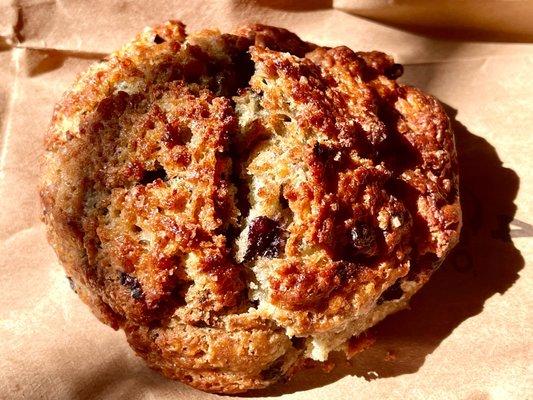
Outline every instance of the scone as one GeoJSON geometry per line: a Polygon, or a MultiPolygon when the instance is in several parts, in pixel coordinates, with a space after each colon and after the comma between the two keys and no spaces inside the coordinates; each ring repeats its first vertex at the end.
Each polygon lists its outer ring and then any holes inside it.
{"type": "Polygon", "coordinates": [[[348,344],[387,315],[405,307],[410,297],[424,284],[458,240],[461,223],[456,152],[448,118],[438,101],[418,89],[395,82],[403,70],[390,56],[379,52],[355,52],[345,47],[327,48],[308,44],[284,29],[260,25],[246,26],[229,35],[208,29],[188,36],[180,22],[168,22],[152,29],[145,29],[135,40],[84,72],[57,105],[45,142],[46,149],[41,194],[49,239],[65,269],[73,288],[100,320],[116,329],[123,329],[131,346],[150,366],[169,377],[206,391],[232,393],[261,388],[288,378],[311,361],[324,362],[332,351],[353,352],[348,344]]]}

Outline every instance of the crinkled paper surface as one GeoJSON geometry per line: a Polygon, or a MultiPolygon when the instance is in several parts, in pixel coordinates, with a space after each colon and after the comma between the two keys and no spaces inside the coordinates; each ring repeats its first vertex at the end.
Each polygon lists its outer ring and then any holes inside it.
{"type": "MultiPolygon", "coordinates": [[[[79,72],[132,37],[145,26],[171,19],[182,19],[191,30],[214,26],[226,31],[245,21],[257,21],[289,28],[308,41],[329,45],[347,45],[356,51],[376,49],[392,53],[405,67],[403,81],[420,87],[438,97],[447,106],[455,130],[461,166],[461,187],[465,223],[461,243],[434,277],[413,299],[411,309],[390,317],[375,329],[377,344],[348,363],[342,361],[329,375],[318,370],[304,371],[287,384],[245,396],[249,398],[316,399],[524,399],[533,397],[532,339],[533,189],[533,44],[504,42],[470,42],[466,36],[461,40],[447,41],[425,38],[355,16],[365,3],[365,16],[389,14],[396,2],[382,1],[230,1],[106,1],[0,0],[0,399],[231,399],[197,391],[180,383],[167,380],[146,367],[131,351],[122,334],[99,323],[71,290],[53,251],[46,242],[37,191],[42,138],[50,119],[53,105],[79,72]]],[[[476,2],[480,4],[498,3],[506,15],[505,1],[476,2]]]]}

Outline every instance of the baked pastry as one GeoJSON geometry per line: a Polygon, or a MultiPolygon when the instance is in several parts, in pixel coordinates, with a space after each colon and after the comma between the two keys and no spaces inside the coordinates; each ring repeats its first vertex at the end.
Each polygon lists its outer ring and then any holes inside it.
{"type": "Polygon", "coordinates": [[[73,288],[100,320],[116,329],[123,329],[131,346],[155,369],[170,377],[206,391],[233,393],[264,387],[289,377],[312,361],[323,362],[333,350],[352,354],[354,341],[385,316],[404,307],[411,296],[425,283],[457,241],[461,225],[456,152],[448,118],[438,101],[418,89],[395,82],[403,70],[390,56],[379,52],[354,52],[346,47],[326,48],[308,44],[284,29],[260,25],[246,26],[229,35],[208,29],[188,36],[182,23],[170,22],[140,33],[135,40],[84,72],[56,107],[45,142],[46,149],[41,194],[49,239],[65,269],[73,288]]]}

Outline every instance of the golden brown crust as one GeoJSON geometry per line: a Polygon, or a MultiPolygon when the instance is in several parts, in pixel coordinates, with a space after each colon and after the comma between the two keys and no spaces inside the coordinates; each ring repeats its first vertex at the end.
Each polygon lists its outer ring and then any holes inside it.
{"type": "Polygon", "coordinates": [[[171,377],[207,391],[232,393],[263,387],[292,375],[312,358],[324,362],[330,350],[350,351],[349,340],[407,303],[457,241],[461,223],[456,154],[447,116],[435,98],[395,81],[402,69],[390,56],[378,52],[356,53],[345,47],[325,48],[306,43],[287,30],[255,24],[238,29],[234,35],[205,30],[187,37],[183,23],[170,22],[142,32],[134,41],[85,72],[57,105],[46,140],[45,171],[40,189],[48,235],[77,293],[103,322],[125,331],[131,345],[152,367],[171,377]]]}

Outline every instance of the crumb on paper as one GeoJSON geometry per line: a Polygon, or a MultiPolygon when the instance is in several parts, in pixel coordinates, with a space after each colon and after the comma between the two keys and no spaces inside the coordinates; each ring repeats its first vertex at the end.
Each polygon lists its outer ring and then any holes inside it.
{"type": "Polygon", "coordinates": [[[378,372],[374,371],[369,371],[367,374],[369,379],[374,379],[379,378],[379,376],[378,372]]]}
{"type": "Polygon", "coordinates": [[[389,350],[386,354],[384,358],[385,361],[395,361],[397,359],[397,355],[395,351],[389,350]]]}
{"type": "Polygon", "coordinates": [[[367,333],[364,333],[358,336],[354,336],[348,341],[348,345],[346,351],[347,358],[349,359],[353,358],[356,354],[360,353],[372,346],[376,341],[375,337],[371,334],[367,333]]]}
{"type": "Polygon", "coordinates": [[[333,360],[329,360],[327,361],[322,363],[321,366],[322,371],[329,373],[333,370],[335,366],[335,362],[331,361],[333,360]]]}

